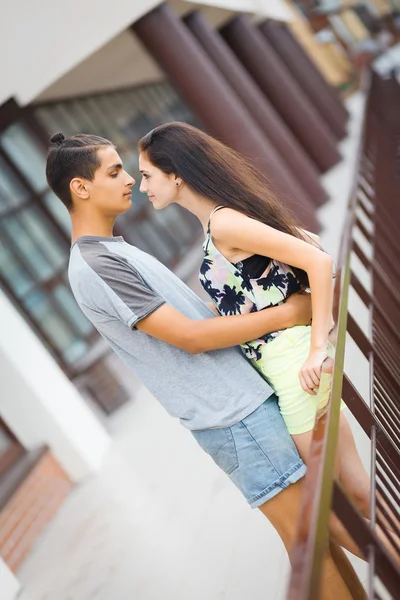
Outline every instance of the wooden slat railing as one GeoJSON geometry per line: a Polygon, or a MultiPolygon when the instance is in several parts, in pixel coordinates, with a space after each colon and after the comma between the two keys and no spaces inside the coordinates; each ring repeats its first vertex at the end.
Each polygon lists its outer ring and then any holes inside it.
{"type": "Polygon", "coordinates": [[[301,500],[297,538],[292,557],[293,568],[287,600],[317,600],[320,596],[321,568],[329,543],[328,523],[331,509],[335,512],[369,563],[368,598],[400,598],[400,387],[400,87],[395,77],[384,80],[373,74],[370,82],[356,172],[341,247],[335,290],[336,350],[330,402],[324,412],[317,415],[313,436],[311,455],[301,500]],[[341,396],[371,441],[371,508],[370,523],[364,519],[335,479],[334,470],[341,396]],[[344,359],[347,334],[351,336],[367,360],[369,368],[369,390],[365,397],[358,391],[344,371],[344,359]],[[366,334],[348,311],[349,288],[354,290],[369,311],[370,329],[366,334]],[[370,274],[371,286],[364,285],[358,273],[354,254],[370,274]]]}

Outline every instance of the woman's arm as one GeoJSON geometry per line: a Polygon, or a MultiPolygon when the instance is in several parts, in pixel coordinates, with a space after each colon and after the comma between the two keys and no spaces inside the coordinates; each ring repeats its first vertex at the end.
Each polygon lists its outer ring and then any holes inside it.
{"type": "Polygon", "coordinates": [[[260,222],[231,209],[225,209],[214,214],[212,224],[212,235],[217,246],[229,248],[233,251],[239,250],[246,252],[268,256],[276,260],[293,266],[302,269],[307,272],[310,284],[313,320],[312,326],[310,356],[300,374],[300,378],[303,389],[307,391],[319,385],[320,369],[321,365],[326,355],[326,348],[331,321],[333,293],[332,272],[333,263],[330,256],[312,244],[287,234],[283,233],[260,222]]]}
{"type": "Polygon", "coordinates": [[[311,239],[314,242],[319,245],[320,243],[320,238],[318,235],[301,228],[297,228],[297,229],[301,234],[305,234],[306,236],[306,240],[304,241],[308,241],[307,238],[307,237],[311,239]]]}
{"type": "Polygon", "coordinates": [[[219,316],[220,314],[217,309],[213,302],[206,302],[207,305],[209,309],[213,311],[215,314],[219,316]]]}

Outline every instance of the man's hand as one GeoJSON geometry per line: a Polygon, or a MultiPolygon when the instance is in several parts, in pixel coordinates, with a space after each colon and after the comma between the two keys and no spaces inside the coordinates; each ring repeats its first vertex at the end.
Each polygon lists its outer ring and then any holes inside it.
{"type": "Polygon", "coordinates": [[[290,324],[288,327],[299,325],[310,325],[312,316],[311,303],[311,294],[304,292],[301,292],[290,295],[285,304],[290,310],[290,324]]]}

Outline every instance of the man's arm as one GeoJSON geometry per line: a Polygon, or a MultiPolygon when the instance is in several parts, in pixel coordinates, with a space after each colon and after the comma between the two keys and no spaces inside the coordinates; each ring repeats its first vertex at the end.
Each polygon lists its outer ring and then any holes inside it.
{"type": "Polygon", "coordinates": [[[166,303],[162,297],[149,287],[135,267],[124,258],[111,254],[106,249],[103,254],[88,255],[83,257],[87,265],[84,277],[80,276],[73,287],[76,299],[85,310],[90,319],[93,315],[104,314],[122,322],[128,327],[138,329],[152,336],[193,354],[234,346],[272,332],[299,324],[309,324],[311,316],[311,304],[309,295],[294,294],[282,305],[251,314],[204,319],[190,319],[166,303]]]}
{"type": "Polygon", "coordinates": [[[136,323],[136,328],[152,336],[177,347],[191,354],[197,354],[208,351],[230,347],[256,339],[266,334],[296,325],[304,325],[309,324],[311,317],[311,302],[308,294],[294,294],[281,306],[268,308],[262,311],[248,314],[198,320],[193,320],[187,317],[169,305],[165,304],[146,317],[136,323]]]}

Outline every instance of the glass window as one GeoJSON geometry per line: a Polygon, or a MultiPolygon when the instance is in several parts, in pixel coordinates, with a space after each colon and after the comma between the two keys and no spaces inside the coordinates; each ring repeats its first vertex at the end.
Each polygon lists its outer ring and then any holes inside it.
{"type": "Polygon", "coordinates": [[[151,253],[161,261],[168,264],[168,262],[174,259],[175,252],[174,250],[162,234],[159,229],[152,220],[146,220],[141,221],[139,226],[142,236],[146,238],[151,248],[151,253]]]}
{"type": "Polygon", "coordinates": [[[17,178],[2,158],[0,156],[0,215],[8,210],[16,207],[27,201],[28,197],[29,197],[28,192],[21,184],[17,178]]]}
{"type": "Polygon", "coordinates": [[[26,267],[38,281],[44,281],[52,276],[53,270],[47,259],[38,249],[33,241],[27,236],[25,230],[17,217],[10,217],[3,220],[0,224],[0,235],[9,248],[18,256],[26,267]]]}
{"type": "Polygon", "coordinates": [[[86,341],[82,339],[76,338],[64,351],[63,357],[67,364],[72,365],[78,361],[78,360],[83,358],[89,349],[89,345],[86,341]]]}
{"type": "MultiPolygon", "coordinates": [[[[175,205],[171,205],[161,211],[154,211],[153,218],[167,233],[171,237],[179,243],[180,240],[184,241],[185,245],[189,242],[191,245],[194,233],[193,230],[193,225],[188,222],[184,217],[182,209],[175,205]]],[[[199,223],[198,230],[198,234],[201,235],[201,227],[199,223]]]]}
{"type": "Polygon", "coordinates": [[[125,132],[129,140],[135,148],[140,138],[141,138],[151,130],[153,129],[155,125],[153,120],[149,118],[149,116],[142,112],[136,112],[136,114],[132,115],[127,122],[125,132]]]}
{"type": "Polygon", "coordinates": [[[73,135],[78,131],[80,131],[79,122],[74,119],[74,113],[68,109],[63,103],[56,105],[53,110],[52,113],[53,118],[56,125],[53,132],[62,131],[65,136],[73,135]]]}
{"type": "Polygon", "coordinates": [[[67,209],[58,197],[50,190],[43,196],[42,200],[45,206],[68,236],[70,237],[71,233],[71,223],[68,211],[67,209]]]}
{"type": "Polygon", "coordinates": [[[133,190],[138,192],[142,198],[146,198],[145,194],[141,193],[139,189],[141,179],[141,175],[138,169],[138,154],[130,149],[127,151],[122,151],[120,154],[124,164],[124,169],[135,179],[136,183],[133,190]]]}
{"type": "Polygon", "coordinates": [[[68,247],[54,232],[51,224],[48,220],[44,212],[38,207],[29,207],[22,212],[20,216],[20,220],[26,231],[28,236],[34,241],[36,245],[44,254],[55,269],[57,269],[65,265],[68,260],[68,247]]]}
{"type": "Polygon", "coordinates": [[[25,176],[36,192],[40,192],[46,190],[47,184],[45,174],[45,155],[43,150],[23,125],[19,123],[15,123],[6,129],[4,133],[0,136],[0,144],[8,156],[25,176]]]}
{"type": "Polygon", "coordinates": [[[92,116],[93,119],[96,123],[96,135],[107,138],[108,139],[112,139],[113,135],[113,129],[109,120],[103,114],[96,99],[89,99],[85,101],[85,110],[88,110],[92,116]]]}
{"type": "Polygon", "coordinates": [[[49,298],[42,291],[36,291],[29,296],[23,303],[25,308],[31,315],[45,333],[53,345],[61,354],[65,361],[70,362],[83,355],[87,349],[87,344],[84,340],[80,339],[74,334],[72,329],[60,313],[56,311],[49,298]]]}
{"type": "Polygon", "coordinates": [[[78,306],[69,287],[62,284],[56,287],[53,293],[54,297],[66,316],[70,320],[83,336],[88,336],[93,330],[92,325],[82,312],[78,306]]]}
{"type": "Polygon", "coordinates": [[[19,298],[26,294],[34,285],[34,281],[24,268],[19,263],[11,253],[9,248],[4,242],[0,244],[0,277],[3,277],[15,295],[19,298]]]}
{"type": "Polygon", "coordinates": [[[0,223],[0,234],[2,229],[6,235],[7,244],[17,256],[21,256],[21,259],[38,279],[42,281],[51,277],[57,269],[66,265],[68,258],[67,248],[62,245],[61,240],[54,235],[50,224],[38,207],[30,206],[16,215],[4,218],[0,223]]]}
{"type": "MultiPolygon", "coordinates": [[[[92,119],[92,115],[90,111],[85,110],[82,100],[77,100],[72,102],[71,107],[71,111],[76,115],[76,119],[78,123],[78,128],[79,132],[83,132],[92,133],[96,131],[96,122],[92,119]]],[[[73,133],[77,133],[76,129],[73,133]]]]}
{"type": "Polygon", "coordinates": [[[45,109],[40,109],[40,108],[36,110],[37,114],[41,121],[42,125],[46,131],[49,138],[58,131],[58,129],[60,126],[58,122],[53,118],[53,110],[45,109]]]}

